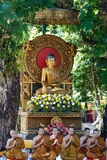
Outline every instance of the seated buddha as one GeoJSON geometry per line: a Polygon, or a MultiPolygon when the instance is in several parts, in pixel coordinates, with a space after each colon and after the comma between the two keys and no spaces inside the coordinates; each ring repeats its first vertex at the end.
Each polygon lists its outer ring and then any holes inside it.
{"type": "Polygon", "coordinates": [[[51,94],[57,93],[58,94],[64,94],[67,92],[64,89],[60,88],[60,71],[59,67],[56,67],[56,59],[55,55],[51,53],[51,54],[48,55],[46,59],[46,63],[47,67],[45,67],[42,69],[42,73],[41,80],[42,88],[41,88],[36,91],[36,95],[51,94]]]}

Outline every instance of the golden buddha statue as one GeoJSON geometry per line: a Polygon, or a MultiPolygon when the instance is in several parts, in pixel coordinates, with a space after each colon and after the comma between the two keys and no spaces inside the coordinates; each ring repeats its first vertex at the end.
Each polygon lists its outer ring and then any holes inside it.
{"type": "Polygon", "coordinates": [[[46,59],[46,63],[47,67],[45,67],[42,69],[42,73],[41,80],[42,88],[41,88],[36,91],[36,95],[48,94],[52,94],[57,93],[57,94],[61,93],[59,94],[64,94],[67,92],[64,89],[60,88],[60,72],[59,67],[56,67],[56,59],[55,55],[51,53],[51,54],[48,55],[46,59]]]}

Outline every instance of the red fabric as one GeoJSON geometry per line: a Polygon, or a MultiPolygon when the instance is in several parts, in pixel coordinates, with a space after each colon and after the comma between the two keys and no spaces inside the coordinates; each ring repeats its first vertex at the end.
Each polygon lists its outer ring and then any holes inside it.
{"type": "Polygon", "coordinates": [[[36,57],[36,62],[39,68],[41,69],[45,67],[46,67],[46,59],[49,54],[52,53],[55,55],[56,59],[56,65],[57,67],[60,66],[61,62],[61,57],[58,51],[55,49],[51,47],[48,47],[41,49],[38,53],[36,57]]]}
{"type": "Polygon", "coordinates": [[[87,120],[88,122],[93,122],[93,115],[92,115],[93,113],[92,112],[93,112],[93,110],[89,110],[85,112],[87,113],[87,120]],[[88,113],[90,114],[88,115],[88,113]],[[92,114],[91,113],[92,113],[92,114]]]}
{"type": "Polygon", "coordinates": [[[88,110],[87,113],[92,113],[93,110],[88,110]]]}
{"type": "Polygon", "coordinates": [[[87,121],[89,122],[93,122],[93,116],[91,115],[87,115],[87,121]]]}

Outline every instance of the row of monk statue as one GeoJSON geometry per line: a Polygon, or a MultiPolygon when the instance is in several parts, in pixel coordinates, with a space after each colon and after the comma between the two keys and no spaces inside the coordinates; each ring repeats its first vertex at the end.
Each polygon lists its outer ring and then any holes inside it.
{"type": "MultiPolygon", "coordinates": [[[[32,145],[33,152],[32,153],[32,158],[35,160],[55,160],[58,155],[60,155],[62,159],[63,160],[73,159],[78,160],[89,159],[87,158],[96,159],[106,159],[106,145],[104,140],[103,137],[100,137],[99,134],[98,130],[96,128],[93,132],[93,136],[90,136],[90,130],[89,128],[85,128],[84,133],[84,135],[79,139],[78,135],[74,133],[74,128],[70,127],[68,129],[68,133],[64,138],[62,135],[58,135],[58,130],[57,128],[53,128],[52,135],[44,135],[44,128],[40,126],[38,129],[38,135],[37,135],[33,138],[32,145]]],[[[9,159],[27,159],[27,154],[22,152],[22,149],[25,147],[23,139],[20,137],[18,137],[15,130],[11,130],[10,133],[11,137],[12,138],[8,139],[6,146],[6,151],[0,152],[0,156],[4,155],[9,159]]]]}

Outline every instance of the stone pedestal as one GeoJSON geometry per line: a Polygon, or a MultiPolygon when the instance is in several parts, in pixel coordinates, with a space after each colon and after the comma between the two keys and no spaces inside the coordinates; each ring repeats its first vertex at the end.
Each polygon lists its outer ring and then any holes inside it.
{"type": "Polygon", "coordinates": [[[55,116],[59,116],[62,120],[62,123],[66,126],[64,127],[72,126],[74,127],[77,134],[81,135],[83,133],[81,129],[82,125],[82,120],[83,114],[79,112],[65,113],[49,112],[34,112],[36,113],[28,112],[22,112],[21,115],[21,135],[24,136],[25,139],[30,139],[35,136],[36,133],[37,135],[37,129],[41,124],[45,126],[45,127],[49,124],[50,124],[51,119],[55,116]]]}

